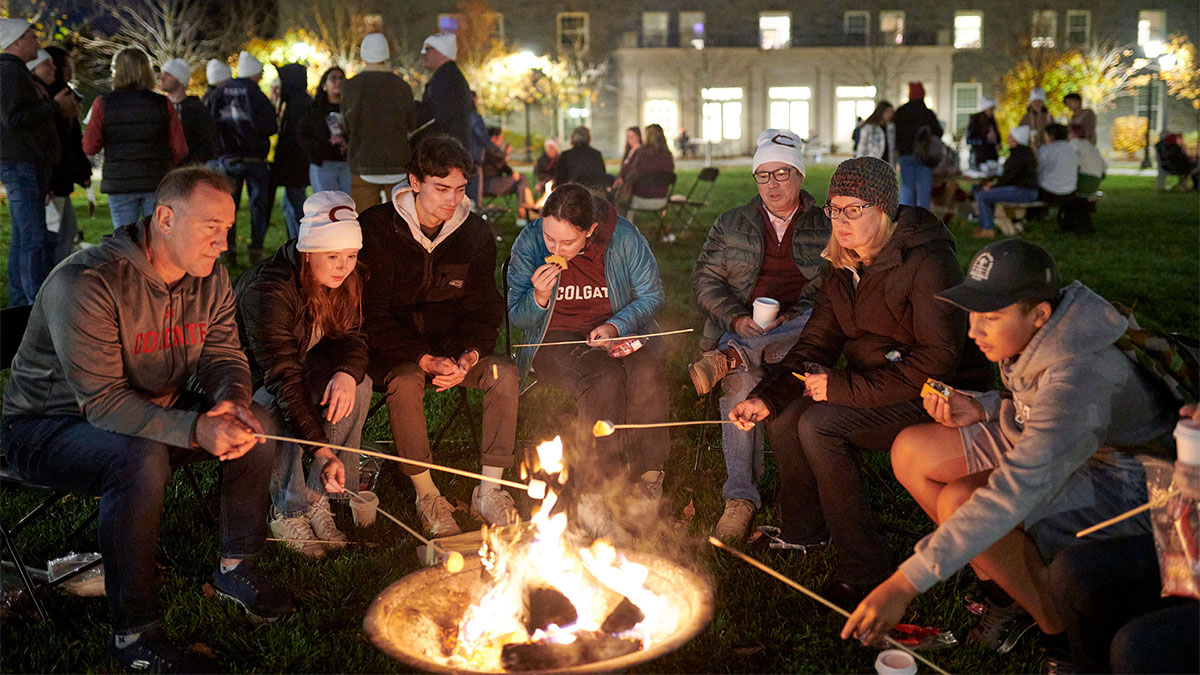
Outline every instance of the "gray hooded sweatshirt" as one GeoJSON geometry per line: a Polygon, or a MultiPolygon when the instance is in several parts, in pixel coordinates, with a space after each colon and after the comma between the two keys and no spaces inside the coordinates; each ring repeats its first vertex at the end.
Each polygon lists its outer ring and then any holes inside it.
{"type": "Polygon", "coordinates": [[[194,373],[211,401],[230,400],[248,405],[251,394],[249,369],[238,339],[233,292],[224,265],[217,264],[208,277],[186,276],[169,287],[153,268],[144,251],[148,219],[121,228],[97,246],[69,257],[50,273],[36,299],[3,396],[4,416],[81,415],[99,429],[155,440],[173,446],[188,448],[198,413],[170,408],[194,373]]]}
{"type": "Polygon", "coordinates": [[[1063,289],[1059,305],[1021,354],[1000,363],[1001,378],[1014,397],[1002,400],[998,391],[978,396],[990,421],[999,421],[1003,434],[1014,445],[988,479],[954,514],[915,546],[915,554],[899,566],[902,573],[921,593],[956,572],[1022,522],[1029,526],[1056,512],[1055,501],[1071,474],[1089,462],[1136,464],[1132,457],[1112,449],[1129,449],[1166,440],[1175,424],[1174,408],[1164,392],[1112,344],[1126,331],[1127,321],[1107,301],[1077,281],[1063,289]]]}

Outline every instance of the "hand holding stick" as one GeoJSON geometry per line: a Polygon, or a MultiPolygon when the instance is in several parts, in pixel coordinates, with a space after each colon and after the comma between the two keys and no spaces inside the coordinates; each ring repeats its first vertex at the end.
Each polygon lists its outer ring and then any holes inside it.
{"type": "MultiPolygon", "coordinates": [[[[754,567],[804,594],[823,605],[847,618],[851,617],[849,612],[800,584],[758,561],[735,549],[729,547],[719,540],[710,536],[708,540],[711,545],[732,554],[754,567]]],[[[941,675],[950,675],[948,673],[912,650],[889,636],[884,639],[889,645],[906,652],[941,675]]]]}

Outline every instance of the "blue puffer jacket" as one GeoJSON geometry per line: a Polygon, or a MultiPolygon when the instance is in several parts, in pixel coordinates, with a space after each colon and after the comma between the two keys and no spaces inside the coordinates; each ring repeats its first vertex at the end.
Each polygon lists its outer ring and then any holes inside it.
{"type": "MultiPolygon", "coordinates": [[[[605,276],[614,315],[607,321],[618,328],[619,335],[629,335],[654,331],[657,326],[653,317],[665,300],[657,263],[647,241],[633,224],[617,216],[611,207],[605,221],[616,224],[605,254],[605,276]]],[[[544,264],[549,253],[542,234],[542,220],[538,219],[526,226],[515,241],[512,249],[507,278],[509,288],[507,302],[510,319],[522,332],[521,343],[535,343],[541,341],[554,309],[556,290],[548,307],[543,309],[535,302],[531,277],[534,270],[544,264]]],[[[516,361],[523,378],[527,374],[538,348],[528,347],[516,349],[516,361]]]]}

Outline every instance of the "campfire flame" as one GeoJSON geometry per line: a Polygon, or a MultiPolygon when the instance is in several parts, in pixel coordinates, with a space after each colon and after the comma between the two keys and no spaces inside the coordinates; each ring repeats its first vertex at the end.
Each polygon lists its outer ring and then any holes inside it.
{"type": "Polygon", "coordinates": [[[555,184],[553,180],[548,180],[545,186],[545,189],[541,197],[536,200],[535,199],[534,208],[540,210],[543,206],[555,187],[555,184]]]}
{"type": "Polygon", "coordinates": [[[650,571],[645,566],[629,561],[607,541],[599,538],[586,547],[573,546],[567,534],[570,524],[565,510],[555,511],[567,473],[561,440],[557,437],[538,446],[536,465],[529,468],[530,477],[547,485],[543,502],[534,508],[530,523],[487,529],[480,553],[482,564],[492,582],[490,590],[464,613],[451,659],[453,665],[473,670],[502,671],[502,647],[516,643],[553,643],[561,645],[574,643],[581,634],[598,632],[621,603],[633,603],[637,623],[612,637],[638,639],[645,650],[656,636],[675,630],[679,619],[665,601],[645,586],[650,571]],[[568,599],[578,618],[564,626],[552,623],[528,631],[530,589],[551,589],[568,599]]]}

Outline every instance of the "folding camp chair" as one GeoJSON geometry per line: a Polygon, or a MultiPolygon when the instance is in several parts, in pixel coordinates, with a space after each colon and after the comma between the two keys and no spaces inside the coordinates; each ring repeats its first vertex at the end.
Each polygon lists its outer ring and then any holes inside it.
{"type": "Polygon", "coordinates": [[[719,173],[719,169],[715,167],[707,167],[702,169],[686,195],[680,194],[673,194],[668,199],[669,207],[677,214],[676,216],[681,225],[681,232],[685,231],[694,224],[699,210],[707,205],[709,197],[719,173]],[[704,184],[703,192],[701,196],[696,196],[697,188],[704,184]]]}

